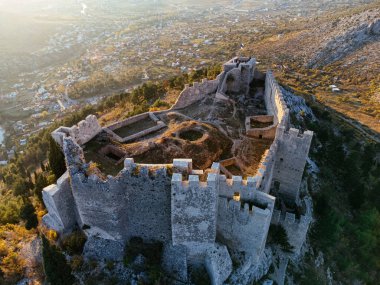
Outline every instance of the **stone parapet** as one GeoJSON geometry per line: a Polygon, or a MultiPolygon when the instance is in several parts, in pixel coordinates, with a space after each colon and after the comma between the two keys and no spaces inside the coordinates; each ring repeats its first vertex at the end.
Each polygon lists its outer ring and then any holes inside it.
{"type": "Polygon", "coordinates": [[[69,136],[73,138],[79,145],[83,145],[92,139],[98,134],[102,131],[102,129],[95,115],[88,115],[86,119],[79,122],[78,124],[71,127],[60,127],[51,133],[54,140],[62,147],[64,138],[69,136]]]}

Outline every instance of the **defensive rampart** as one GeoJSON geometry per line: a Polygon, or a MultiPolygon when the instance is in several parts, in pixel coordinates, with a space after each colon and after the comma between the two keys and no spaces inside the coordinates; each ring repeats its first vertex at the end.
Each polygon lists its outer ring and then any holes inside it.
{"type": "Polygon", "coordinates": [[[286,212],[281,214],[282,211],[274,210],[272,219],[271,223],[278,225],[282,225],[286,231],[288,238],[289,244],[293,247],[293,251],[296,257],[300,252],[301,248],[306,238],[307,233],[311,222],[311,218],[307,216],[302,215],[297,220],[295,214],[286,212]]]}
{"type": "MultiPolygon", "coordinates": [[[[246,252],[253,263],[257,262],[264,251],[270,222],[283,224],[288,234],[291,243],[298,244],[305,237],[309,223],[302,217],[298,223],[293,214],[273,214],[275,198],[268,194],[276,181],[281,198],[296,204],[299,198],[299,189],[313,133],[308,131],[302,133],[298,130],[289,127],[289,111],[280,89],[271,72],[266,73],[264,99],[268,115],[257,117],[246,117],[255,137],[274,138],[273,143],[263,156],[255,176],[244,179],[240,176],[220,175],[221,166],[216,162],[206,171],[192,169],[192,159],[175,159],[172,164],[156,165],[136,164],[132,158],[125,159],[123,168],[118,175],[104,178],[100,171],[91,167],[84,159],[81,145],[89,141],[103,130],[94,116],[90,116],[72,128],[61,127],[52,133],[53,138],[63,147],[68,172],[54,184],[44,189],[43,198],[49,213],[42,218],[45,225],[62,233],[69,231],[77,225],[84,230],[88,238],[84,251],[86,256],[96,258],[121,259],[125,243],[132,237],[140,237],[147,241],[161,241],[165,244],[167,257],[180,252],[178,264],[165,263],[165,268],[180,269],[182,280],[187,278],[182,266],[196,262],[204,262],[214,284],[222,284],[233,269],[226,244],[233,250],[246,252]],[[256,120],[252,126],[260,126],[265,123],[271,124],[263,128],[251,128],[252,119],[256,120]],[[216,240],[222,241],[225,245],[217,244],[216,240]]],[[[186,87],[171,110],[185,108],[212,93],[222,94],[227,99],[229,93],[240,92],[246,93],[254,77],[258,76],[255,59],[238,57],[233,59],[224,65],[224,70],[215,81],[204,80],[186,87]]],[[[163,112],[152,113],[148,112],[102,128],[120,143],[140,138],[165,126],[156,115],[163,112]]],[[[231,159],[223,162],[226,167],[237,160],[231,159]]],[[[104,155],[113,149],[102,148],[104,155]]],[[[113,153],[122,160],[122,154],[113,153]]]]}
{"type": "Polygon", "coordinates": [[[192,87],[188,84],[186,84],[184,89],[181,93],[176,102],[171,109],[173,110],[175,109],[179,109],[184,108],[191,105],[196,102],[202,99],[207,95],[210,94],[215,93],[216,90],[219,84],[219,78],[218,78],[214,80],[209,80],[205,78],[206,79],[203,79],[201,83],[198,82],[194,82],[192,87]]]}
{"type": "Polygon", "coordinates": [[[302,133],[297,129],[291,128],[287,131],[284,127],[280,126],[277,128],[276,139],[278,143],[278,149],[277,151],[273,179],[274,181],[278,182],[279,192],[282,198],[286,200],[290,203],[298,203],[299,197],[299,191],[305,166],[313,135],[313,132],[309,131],[302,133]]]}
{"type": "Polygon", "coordinates": [[[76,208],[71,189],[69,174],[67,171],[64,175],[57,180],[57,184],[53,184],[47,187],[45,187],[42,193],[44,203],[46,207],[49,211],[43,218],[43,223],[50,228],[55,230],[58,232],[63,232],[70,231],[76,224],[76,208]]]}
{"type": "Polygon", "coordinates": [[[77,125],[70,127],[61,127],[52,132],[52,136],[55,141],[63,148],[63,139],[66,137],[70,137],[74,139],[79,145],[83,145],[89,141],[102,131],[102,129],[95,115],[88,115],[85,120],[80,121],[77,125]]]}
{"type": "Polygon", "coordinates": [[[236,57],[231,60],[223,65],[223,71],[220,77],[220,82],[219,86],[217,90],[218,93],[226,94],[230,92],[235,93],[248,93],[249,89],[249,85],[252,80],[254,76],[256,65],[256,60],[253,58],[240,57],[236,57]]]}
{"type": "Polygon", "coordinates": [[[167,174],[165,166],[136,165],[130,160],[126,160],[124,169],[115,177],[109,176],[105,181],[95,174],[88,173],[87,165],[83,158],[82,150],[71,138],[66,138],[64,142],[64,151],[71,179],[72,190],[78,213],[78,224],[82,227],[95,227],[104,231],[119,240],[126,240],[133,236],[139,236],[146,240],[156,240],[165,241],[170,240],[171,234],[170,209],[170,178],[167,174]]]}
{"type": "Polygon", "coordinates": [[[218,221],[218,229],[217,227],[218,236],[223,242],[232,248],[240,250],[250,256],[253,263],[256,263],[265,249],[265,244],[270,224],[274,203],[274,197],[266,198],[271,199],[267,204],[263,204],[259,206],[255,206],[255,200],[243,202],[225,198],[219,198],[218,221]]]}

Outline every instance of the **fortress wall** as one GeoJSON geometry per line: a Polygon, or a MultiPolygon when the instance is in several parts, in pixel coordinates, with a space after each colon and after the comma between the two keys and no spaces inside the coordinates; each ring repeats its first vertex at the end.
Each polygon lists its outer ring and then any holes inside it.
{"type": "Polygon", "coordinates": [[[313,134],[311,131],[307,131],[301,134],[299,130],[292,128],[289,129],[289,110],[286,104],[278,84],[275,80],[272,73],[268,71],[266,75],[265,102],[269,114],[274,116],[275,119],[278,123],[274,142],[278,145],[276,153],[274,156],[275,161],[275,165],[273,173],[273,180],[280,183],[279,192],[282,198],[292,203],[297,203],[299,198],[299,189],[313,134]]]}
{"type": "Polygon", "coordinates": [[[83,256],[88,259],[114,261],[123,261],[126,243],[122,240],[117,240],[112,236],[100,229],[96,227],[92,227],[84,230],[87,238],[83,251],[83,256]]]}
{"type": "Polygon", "coordinates": [[[171,180],[169,175],[167,175],[166,166],[155,166],[141,165],[132,163],[125,167],[127,178],[122,182],[128,193],[128,199],[127,208],[124,209],[127,213],[126,223],[127,239],[137,235],[147,241],[152,240],[158,240],[164,242],[171,241],[171,194],[170,190],[171,184],[171,180]]]}
{"type": "Polygon", "coordinates": [[[241,92],[246,93],[249,91],[249,83],[253,80],[256,67],[256,60],[253,58],[236,57],[223,65],[223,72],[221,78],[220,84],[217,91],[223,94],[227,92],[232,92],[237,93],[241,92]]]}
{"type": "MultiPolygon", "coordinates": [[[[95,117],[86,117],[86,122],[70,128],[61,127],[51,134],[63,147],[72,187],[51,186],[46,189],[44,200],[49,212],[44,218],[44,223],[50,226],[65,230],[71,222],[69,213],[75,213],[75,221],[81,226],[87,225],[87,232],[93,230],[97,234],[90,251],[95,251],[98,244],[113,244],[116,249],[123,245],[126,239],[138,235],[146,240],[172,241],[174,247],[184,245],[187,249],[187,263],[199,260],[205,262],[214,284],[225,278],[217,267],[228,266],[228,258],[219,259],[219,253],[224,254],[223,249],[211,253],[206,250],[215,247],[216,236],[235,249],[245,251],[252,257],[252,261],[256,262],[264,249],[270,221],[284,224],[290,239],[294,244],[299,243],[298,238],[306,235],[307,229],[304,224],[295,222],[291,214],[285,215],[284,222],[276,211],[272,216],[275,198],[267,194],[275,181],[280,182],[280,194],[292,201],[296,200],[313,132],[301,134],[296,129],[289,129],[289,110],[286,105],[280,89],[270,71],[266,75],[264,96],[269,115],[273,116],[274,125],[278,125],[274,141],[263,157],[256,175],[245,180],[239,176],[233,176],[231,180],[220,174],[220,167],[218,163],[214,163],[205,183],[200,181],[200,172],[192,169],[192,162],[188,159],[175,159],[171,165],[151,165],[135,164],[133,159],[126,159],[123,170],[115,177],[109,176],[106,180],[95,174],[90,175],[80,145],[102,131],[95,117]],[[233,201],[235,192],[239,193],[241,202],[233,201]],[[169,167],[174,173],[171,178],[166,172],[169,167]],[[55,192],[68,195],[72,197],[61,197],[55,192]],[[183,177],[188,177],[188,181],[183,181],[183,177]]],[[[244,59],[240,64],[236,58],[224,65],[224,72],[219,75],[216,80],[196,83],[191,87],[186,86],[172,109],[185,108],[217,90],[223,92],[236,90],[239,82],[239,92],[248,87],[256,71],[254,59],[244,59]],[[227,74],[236,75],[236,81],[227,86],[227,74]]],[[[107,127],[103,130],[115,134],[111,131],[148,117],[157,122],[153,113],[145,113],[107,127]]],[[[108,245],[102,247],[99,257],[103,255],[102,251],[107,250],[108,245]]]]}
{"type": "Polygon", "coordinates": [[[124,143],[147,135],[150,133],[154,132],[163,128],[166,127],[166,124],[159,120],[155,114],[151,112],[148,112],[128,118],[120,122],[115,123],[108,126],[102,129],[105,131],[110,135],[116,140],[119,142],[124,143]],[[139,132],[138,132],[126,137],[121,137],[114,132],[114,131],[118,129],[132,124],[145,119],[148,118],[148,117],[157,124],[157,125],[139,132]]]}
{"type": "Polygon", "coordinates": [[[43,218],[43,222],[46,226],[55,230],[60,233],[63,233],[72,230],[76,223],[76,214],[75,203],[71,191],[69,175],[67,171],[64,175],[57,180],[57,184],[54,184],[44,188],[42,194],[43,200],[48,212],[43,218]]]}
{"type": "Polygon", "coordinates": [[[184,108],[202,99],[207,95],[216,92],[216,90],[219,84],[219,78],[218,78],[214,80],[203,79],[201,83],[195,82],[194,81],[193,86],[188,86],[190,85],[186,84],[184,89],[181,93],[175,104],[173,106],[171,110],[184,108]]]}
{"type": "Polygon", "coordinates": [[[205,265],[211,280],[211,285],[220,285],[224,284],[224,281],[228,278],[231,273],[233,268],[232,263],[227,247],[225,245],[217,244],[218,243],[209,248],[207,251],[205,259],[205,265]]]}
{"type": "Polygon", "coordinates": [[[71,139],[67,137],[64,144],[64,150],[67,163],[71,178],[72,191],[78,210],[80,227],[86,225],[91,227],[95,227],[107,233],[117,240],[124,240],[134,236],[139,236],[147,240],[161,240],[165,241],[170,240],[170,179],[166,174],[166,168],[156,169],[151,174],[148,167],[140,167],[132,163],[121,171],[118,176],[114,177],[110,176],[104,181],[95,174],[87,176],[86,171],[86,165],[83,159],[83,153],[79,146],[71,139]]]}
{"type": "Polygon", "coordinates": [[[262,160],[259,165],[257,173],[255,176],[249,177],[245,180],[240,176],[233,176],[232,179],[227,179],[225,175],[220,175],[219,195],[231,198],[235,192],[239,192],[242,199],[252,199],[252,194],[257,190],[265,193],[269,193],[272,183],[272,179],[274,170],[275,158],[277,150],[277,143],[273,142],[269,150],[264,153],[262,160]]]}
{"type": "Polygon", "coordinates": [[[218,173],[208,173],[207,182],[200,182],[198,175],[189,175],[189,181],[183,181],[182,174],[178,173],[174,173],[172,177],[171,217],[172,229],[172,235],[173,245],[182,245],[191,246],[195,244],[214,244],[216,236],[216,225],[218,194],[218,173]]]}
{"type": "Polygon", "coordinates": [[[117,240],[124,240],[126,229],[126,216],[124,212],[127,205],[127,195],[121,185],[115,181],[103,181],[98,177],[95,174],[88,177],[81,173],[71,175],[73,193],[74,199],[76,203],[80,221],[79,223],[81,227],[88,228],[98,228],[107,233],[117,240]]]}
{"type": "Polygon", "coordinates": [[[251,128],[246,130],[246,135],[252,137],[259,138],[272,139],[275,137],[277,125],[272,125],[272,126],[264,128],[251,128]]]}
{"type": "Polygon", "coordinates": [[[146,112],[126,119],[122,121],[111,124],[106,127],[107,128],[112,131],[134,123],[147,118],[149,117],[149,112],[146,112]]]}
{"type": "Polygon", "coordinates": [[[299,254],[302,246],[306,238],[307,233],[311,222],[311,218],[306,216],[301,215],[300,219],[296,219],[295,214],[286,212],[283,216],[280,211],[276,210],[273,213],[272,224],[282,225],[286,231],[288,238],[289,243],[294,247],[293,252],[297,255],[299,254]]]}
{"type": "Polygon", "coordinates": [[[273,139],[275,136],[277,127],[277,123],[274,122],[274,115],[260,115],[258,116],[254,116],[246,117],[245,124],[246,131],[246,135],[251,137],[262,138],[273,139]],[[251,122],[252,120],[257,122],[266,123],[271,123],[273,124],[267,127],[257,128],[251,127],[251,122]]]}
{"type": "Polygon", "coordinates": [[[297,203],[299,195],[299,190],[311,143],[313,132],[309,131],[305,131],[302,135],[298,129],[291,128],[287,131],[282,127],[278,127],[276,138],[278,141],[278,150],[275,158],[274,177],[273,175],[274,181],[280,182],[279,188],[279,192],[282,197],[290,202],[295,202],[297,203]]]}
{"type": "Polygon", "coordinates": [[[217,232],[218,236],[222,242],[237,250],[247,252],[245,253],[251,257],[253,263],[257,262],[265,248],[265,244],[273,210],[273,204],[264,209],[255,206],[251,206],[247,203],[242,204],[240,201],[229,200],[221,197],[219,199],[217,232]]]}
{"type": "Polygon", "coordinates": [[[102,129],[95,115],[88,115],[85,120],[80,121],[78,124],[71,127],[70,128],[66,127],[61,127],[52,132],[52,136],[55,141],[62,147],[64,138],[69,136],[73,138],[79,145],[83,145],[89,141],[102,131],[102,129]]]}
{"type": "Polygon", "coordinates": [[[289,115],[289,110],[283,98],[282,93],[278,84],[274,78],[272,72],[268,71],[266,75],[265,86],[265,93],[264,98],[267,111],[269,115],[274,115],[274,124],[278,123],[283,126],[288,127],[289,115]]]}

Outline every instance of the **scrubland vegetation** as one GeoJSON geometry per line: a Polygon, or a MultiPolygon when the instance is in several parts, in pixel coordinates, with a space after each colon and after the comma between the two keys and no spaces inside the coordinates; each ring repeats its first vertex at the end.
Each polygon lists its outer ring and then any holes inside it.
{"type": "MultiPolygon", "coordinates": [[[[349,283],[353,280],[361,280],[369,284],[375,284],[379,277],[380,268],[377,257],[380,253],[380,200],[377,192],[380,187],[379,145],[367,140],[355,129],[340,119],[335,112],[328,111],[319,103],[313,101],[307,93],[303,92],[319,121],[315,123],[307,122],[302,125],[316,132],[311,155],[321,170],[316,181],[310,180],[310,186],[314,189],[313,193],[316,221],[311,230],[310,243],[314,251],[314,255],[308,253],[302,270],[295,273],[295,278],[303,284],[319,284],[326,281],[325,272],[328,266],[334,273],[334,280],[341,280],[349,283]],[[320,250],[326,255],[323,270],[314,266],[315,255],[320,250]]],[[[8,284],[26,274],[23,265],[25,261],[20,254],[21,244],[36,237],[37,219],[41,218],[44,212],[41,196],[42,188],[53,182],[65,171],[62,153],[50,136],[50,132],[59,125],[71,126],[92,113],[102,116],[104,122],[115,120],[147,111],[151,108],[167,108],[172,102],[167,102],[164,94],[181,91],[185,83],[199,80],[205,76],[212,78],[221,71],[219,66],[158,83],[146,83],[130,93],[124,93],[108,98],[96,107],[88,107],[45,130],[31,138],[23,154],[18,154],[8,166],[1,169],[0,235],[7,238],[0,245],[0,253],[2,257],[0,265],[2,282],[8,284]]],[[[80,235],[71,237],[67,240],[59,240],[54,233],[38,230],[49,238],[43,240],[44,268],[49,280],[55,280],[56,284],[72,284],[67,282],[71,280],[72,270],[79,270],[83,264],[80,254],[83,239],[80,235]],[[67,277],[64,282],[55,275],[57,264],[61,264],[58,268],[63,268],[67,277]],[[62,249],[73,256],[69,266],[61,253],[62,249]],[[55,245],[60,244],[61,248],[55,245]]],[[[285,249],[290,250],[285,240],[279,240],[285,249]]],[[[278,236],[281,236],[281,229],[277,229],[278,236]]]]}
{"type": "Polygon", "coordinates": [[[320,170],[316,177],[309,176],[308,181],[309,187],[312,191],[314,206],[315,222],[311,228],[310,241],[313,251],[306,254],[303,270],[299,271],[294,275],[301,284],[327,284],[326,269],[330,269],[334,280],[349,284],[359,280],[367,284],[376,284],[378,279],[380,270],[378,257],[380,253],[380,199],[378,193],[380,186],[380,163],[379,159],[380,145],[364,137],[360,132],[344,121],[335,112],[327,111],[323,105],[313,101],[310,96],[304,95],[317,118],[317,122],[306,122],[300,125],[314,131],[315,135],[310,153],[310,157],[316,162],[320,170]],[[325,264],[317,269],[315,261],[319,251],[323,252],[325,264]]]}
{"type": "Polygon", "coordinates": [[[66,253],[77,255],[72,261],[71,265],[77,269],[79,261],[77,256],[81,253],[81,247],[83,243],[83,237],[79,235],[72,236],[68,239],[63,240],[57,239],[56,233],[42,228],[37,224],[45,212],[42,200],[42,191],[44,187],[54,183],[66,171],[63,155],[59,147],[49,134],[60,125],[72,126],[90,114],[96,114],[105,118],[103,122],[112,121],[131,116],[153,109],[169,108],[173,101],[166,102],[166,94],[171,93],[178,94],[185,84],[200,80],[205,77],[212,79],[220,73],[221,67],[217,65],[188,74],[184,74],[161,82],[149,82],[138,87],[130,93],[123,93],[107,98],[96,106],[89,106],[43,130],[31,137],[23,153],[17,153],[14,159],[5,167],[0,168],[0,236],[6,237],[0,244],[0,284],[13,284],[14,280],[19,280],[24,276],[28,276],[24,266],[25,260],[20,256],[21,244],[36,238],[38,231],[43,237],[43,244],[44,269],[48,280],[54,284],[72,284],[71,269],[65,265],[64,258],[58,243],[66,253]],[[61,275],[56,275],[59,270],[63,270],[61,275]]]}

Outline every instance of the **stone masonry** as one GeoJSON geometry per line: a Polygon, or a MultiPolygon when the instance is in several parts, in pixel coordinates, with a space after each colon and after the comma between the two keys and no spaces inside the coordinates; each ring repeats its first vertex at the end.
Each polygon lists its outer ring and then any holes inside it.
{"type": "MultiPolygon", "coordinates": [[[[124,168],[118,175],[104,178],[89,170],[89,164],[85,161],[82,146],[106,128],[101,128],[95,116],[90,116],[72,128],[61,127],[52,133],[53,138],[61,145],[66,159],[67,171],[54,185],[47,186],[43,192],[43,199],[48,212],[43,218],[44,225],[62,234],[68,233],[76,227],[82,228],[87,236],[84,254],[88,257],[105,260],[122,260],[125,245],[131,237],[140,237],[145,241],[161,241],[164,245],[163,267],[169,274],[176,275],[177,280],[187,281],[187,265],[200,263],[206,267],[213,284],[223,284],[232,271],[232,263],[229,250],[244,252],[250,259],[252,264],[258,263],[263,254],[271,221],[275,223],[288,223],[287,230],[295,229],[287,234],[296,240],[298,228],[304,236],[305,221],[296,222],[292,214],[279,212],[274,209],[276,198],[268,194],[275,182],[279,187],[279,195],[293,203],[298,204],[299,189],[313,133],[308,131],[303,133],[289,127],[289,110],[284,101],[281,91],[272,74],[268,71],[265,78],[265,102],[267,113],[277,130],[269,135],[275,138],[270,148],[265,152],[256,175],[245,179],[240,176],[233,176],[230,180],[220,173],[220,164],[216,162],[205,172],[193,169],[191,159],[174,159],[172,164],[152,165],[135,163],[132,158],[125,159],[124,168]]],[[[229,92],[241,92],[247,94],[250,83],[257,73],[255,58],[234,58],[225,64],[223,72],[213,81],[206,80],[191,87],[187,86],[171,110],[178,108],[184,108],[212,92],[227,97],[229,92]]],[[[122,122],[123,127],[140,117],[136,117],[122,122]]],[[[153,113],[138,116],[156,117],[153,113]]]]}

